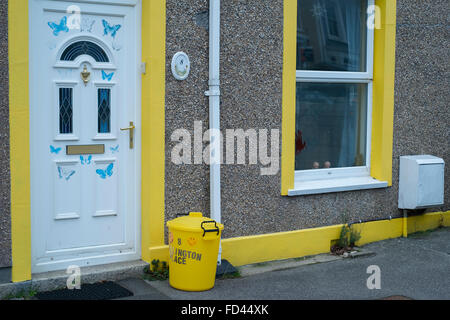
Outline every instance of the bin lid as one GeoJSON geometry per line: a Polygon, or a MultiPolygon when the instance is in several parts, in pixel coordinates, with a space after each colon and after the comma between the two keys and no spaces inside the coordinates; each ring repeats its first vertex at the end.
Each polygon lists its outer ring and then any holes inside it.
{"type": "Polygon", "coordinates": [[[216,225],[222,231],[224,227],[223,224],[218,223],[214,220],[207,217],[203,217],[201,212],[190,212],[189,215],[184,216],[176,218],[167,222],[167,227],[175,229],[185,231],[199,232],[203,232],[202,225],[202,222],[211,221],[211,223],[204,223],[203,228],[208,230],[215,229],[216,225]]]}

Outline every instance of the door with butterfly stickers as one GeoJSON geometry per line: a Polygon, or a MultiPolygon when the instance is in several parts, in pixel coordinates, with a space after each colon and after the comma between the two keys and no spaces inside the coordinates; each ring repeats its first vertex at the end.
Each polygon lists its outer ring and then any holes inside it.
{"type": "Polygon", "coordinates": [[[30,120],[31,172],[32,273],[64,269],[71,265],[84,266],[140,259],[140,126],[140,29],[141,5],[140,0],[77,1],[30,0],[30,120]]]}

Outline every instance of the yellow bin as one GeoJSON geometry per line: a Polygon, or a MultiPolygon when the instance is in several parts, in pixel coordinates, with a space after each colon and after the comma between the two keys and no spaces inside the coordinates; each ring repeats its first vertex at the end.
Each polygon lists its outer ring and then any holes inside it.
{"type": "Polygon", "coordinates": [[[170,256],[169,267],[169,282],[171,286],[177,289],[187,291],[201,291],[208,290],[214,287],[220,238],[224,226],[211,219],[202,216],[202,213],[196,212],[192,212],[187,216],[183,216],[167,222],[169,233],[169,252],[170,256]]]}

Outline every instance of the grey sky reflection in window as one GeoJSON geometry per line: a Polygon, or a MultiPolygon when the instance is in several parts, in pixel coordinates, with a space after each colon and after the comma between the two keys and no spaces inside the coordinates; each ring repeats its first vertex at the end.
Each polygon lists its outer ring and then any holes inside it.
{"type": "Polygon", "coordinates": [[[297,70],[336,71],[345,71],[362,72],[366,71],[366,42],[367,0],[298,0],[297,43],[297,70]]]}

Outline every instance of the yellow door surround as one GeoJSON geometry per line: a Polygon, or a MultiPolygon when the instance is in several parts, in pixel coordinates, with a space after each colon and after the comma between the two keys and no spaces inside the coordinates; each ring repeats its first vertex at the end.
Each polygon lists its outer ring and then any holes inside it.
{"type": "Polygon", "coordinates": [[[31,280],[31,250],[30,185],[29,104],[29,55],[28,20],[28,0],[8,0],[8,9],[9,83],[10,150],[11,198],[11,229],[12,251],[12,282],[31,280]]]}
{"type": "MultiPolygon", "coordinates": [[[[164,245],[164,147],[165,125],[164,106],[165,90],[165,52],[166,4],[165,0],[157,1],[142,1],[142,58],[152,72],[142,76],[142,109],[141,113],[142,127],[142,165],[141,234],[142,260],[150,261],[149,247],[164,245]]],[[[12,272],[12,282],[31,280],[31,252],[30,181],[29,104],[29,11],[28,0],[8,0],[9,90],[11,201],[12,272]]]]}

